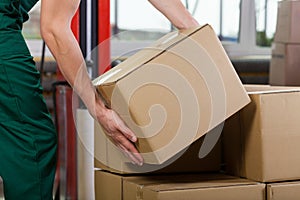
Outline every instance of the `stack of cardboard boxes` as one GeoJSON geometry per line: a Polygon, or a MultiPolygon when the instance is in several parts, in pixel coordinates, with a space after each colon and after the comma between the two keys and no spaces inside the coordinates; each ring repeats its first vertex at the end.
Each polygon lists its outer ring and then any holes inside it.
{"type": "MultiPolygon", "coordinates": [[[[201,168],[201,160],[191,156],[198,152],[188,151],[183,155],[191,158],[178,165],[182,167],[177,168],[176,163],[170,165],[172,170],[150,175],[113,173],[108,170],[97,170],[95,177],[96,199],[116,200],[121,199],[127,200],[136,199],[206,199],[219,200],[234,199],[295,200],[300,198],[300,128],[299,120],[300,116],[300,88],[290,87],[280,87],[257,85],[244,85],[252,102],[225,121],[221,139],[221,152],[218,144],[206,158],[211,161],[216,160],[210,163],[203,162],[201,168]],[[198,173],[182,173],[182,169],[188,169],[193,165],[198,166],[198,173]],[[223,173],[220,173],[220,164],[226,165],[222,169],[223,173]],[[222,162],[218,159],[221,154],[222,162]],[[204,164],[209,168],[203,169],[204,164]]],[[[199,146],[196,141],[191,147],[199,146]]]]}
{"type": "Polygon", "coordinates": [[[198,200],[238,200],[242,199],[271,200],[300,199],[300,179],[300,122],[300,88],[295,88],[249,85],[242,85],[218,38],[209,25],[182,32],[175,32],[168,34],[152,46],[137,53],[94,81],[96,87],[107,106],[117,111],[128,125],[138,136],[137,148],[144,158],[145,162],[143,166],[133,165],[106,136],[100,125],[95,121],[94,148],[95,164],[95,199],[100,200],[173,200],[181,199],[198,200]],[[208,154],[203,156],[203,147],[208,154]],[[224,129],[221,123],[225,121],[224,129]]]}
{"type": "Polygon", "coordinates": [[[162,199],[231,199],[264,199],[265,193],[265,184],[241,178],[220,173],[222,160],[222,146],[220,138],[223,122],[250,102],[249,97],[224,50],[217,36],[209,25],[189,30],[170,33],[158,41],[151,47],[143,49],[94,81],[96,87],[107,106],[116,110],[128,125],[138,135],[138,142],[136,146],[143,156],[145,162],[143,166],[134,166],[106,136],[101,126],[95,122],[95,151],[95,167],[102,170],[95,170],[95,197],[100,200],[143,199],[155,200],[162,199]],[[200,153],[204,155],[199,157],[199,149],[205,147],[200,153]]]}
{"type": "Polygon", "coordinates": [[[299,55],[300,47],[300,25],[298,21],[300,17],[300,1],[296,0],[284,0],[278,2],[278,8],[277,23],[276,30],[272,47],[272,57],[270,65],[270,85],[293,86],[300,86],[300,59],[299,55]]]}
{"type": "Polygon", "coordinates": [[[298,180],[300,180],[300,158],[298,155],[300,151],[300,126],[299,122],[300,116],[300,88],[248,85],[244,88],[246,88],[251,99],[251,103],[236,114],[226,121],[223,133],[223,137],[225,168],[227,173],[233,175],[246,178],[267,184],[266,190],[267,200],[300,199],[300,186],[298,180]]]}
{"type": "Polygon", "coordinates": [[[188,175],[180,174],[173,175],[147,176],[122,176],[102,171],[96,171],[96,199],[107,200],[180,200],[184,199],[193,200],[238,200],[242,199],[249,200],[261,200],[265,199],[265,184],[259,183],[245,179],[221,174],[186,174],[188,175]]]}

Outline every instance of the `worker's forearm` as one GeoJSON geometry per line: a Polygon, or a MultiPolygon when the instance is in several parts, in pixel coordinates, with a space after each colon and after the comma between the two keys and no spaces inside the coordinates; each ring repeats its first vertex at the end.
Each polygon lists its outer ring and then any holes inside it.
{"type": "Polygon", "coordinates": [[[136,142],[137,139],[134,133],[129,129],[116,112],[111,109],[107,109],[102,101],[100,100],[87,72],[84,59],[79,46],[70,28],[71,20],[79,6],[79,0],[42,0],[41,13],[41,30],[42,36],[57,62],[59,67],[65,78],[68,81],[87,107],[90,113],[102,126],[106,135],[112,140],[121,151],[130,158],[133,163],[141,165],[143,163],[143,159],[135,147],[131,142],[136,142]]]}
{"type": "MultiPolygon", "coordinates": [[[[102,101],[97,101],[97,95],[86,70],[85,62],[78,44],[71,31],[66,28],[61,27],[61,29],[56,29],[52,30],[50,28],[44,32],[43,36],[50,50],[55,58],[60,69],[65,78],[70,84],[74,90],[80,97],[91,113],[97,112],[92,109],[96,109],[95,103],[102,104],[96,108],[103,108],[105,107],[102,101]]],[[[102,111],[98,112],[99,114],[103,113],[102,111]]]]}
{"type": "MultiPolygon", "coordinates": [[[[97,95],[86,70],[85,61],[82,55],[79,45],[74,36],[70,28],[72,18],[76,11],[79,5],[79,0],[74,0],[70,1],[66,0],[43,0],[41,8],[41,34],[47,45],[55,58],[60,69],[65,78],[70,84],[91,112],[95,107],[97,102],[97,110],[105,107],[102,101],[97,101],[97,95]]],[[[104,112],[102,112],[98,110],[101,115],[104,112]]]]}
{"type": "Polygon", "coordinates": [[[199,25],[198,23],[188,11],[184,6],[180,0],[149,0],[150,3],[157,9],[166,16],[175,27],[179,29],[185,29],[194,27],[199,25]]]}

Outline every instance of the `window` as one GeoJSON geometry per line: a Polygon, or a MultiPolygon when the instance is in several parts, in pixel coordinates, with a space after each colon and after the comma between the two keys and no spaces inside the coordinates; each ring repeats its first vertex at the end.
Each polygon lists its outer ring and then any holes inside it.
{"type": "Polygon", "coordinates": [[[262,46],[271,46],[272,40],[273,42],[274,35],[276,28],[277,13],[278,3],[279,0],[255,0],[256,6],[255,5],[256,15],[256,27],[257,35],[256,39],[257,45],[262,46]]]}
{"type": "Polygon", "coordinates": [[[111,0],[111,23],[115,25],[119,30],[138,31],[153,32],[157,31],[158,32],[162,32],[167,33],[170,29],[171,25],[167,19],[158,11],[146,0],[129,0],[131,1],[123,0],[111,0]]]}
{"type": "MultiPolygon", "coordinates": [[[[138,34],[134,34],[134,32],[142,32],[146,35],[144,39],[152,39],[150,32],[154,33],[156,32],[165,33],[172,30],[170,22],[147,1],[135,0],[128,1],[126,0],[111,0],[111,22],[114,26],[113,33],[115,34],[121,31],[129,31],[134,35],[129,39],[135,40],[139,40],[138,34]]],[[[204,24],[209,23],[220,37],[223,40],[236,41],[238,40],[239,28],[240,4],[240,0],[185,0],[183,2],[194,17],[198,20],[200,24],[204,24]]]]}
{"type": "MultiPolygon", "coordinates": [[[[169,21],[146,0],[133,0],[129,1],[125,0],[111,0],[111,23],[113,27],[112,52],[113,56],[125,55],[119,49],[123,49],[125,53],[128,48],[128,53],[132,49],[138,49],[148,45],[152,41],[157,39],[173,29],[169,21]]],[[[182,1],[187,8],[198,21],[201,24],[210,24],[218,35],[222,41],[229,43],[239,43],[240,23],[240,8],[241,0],[185,0],[182,1]]]]}
{"type": "Polygon", "coordinates": [[[209,23],[213,27],[215,31],[219,36],[222,41],[227,41],[236,42],[238,41],[239,33],[240,7],[240,0],[196,0],[194,6],[193,10],[189,9],[193,15],[198,21],[201,24],[209,23]]]}
{"type": "MultiPolygon", "coordinates": [[[[266,45],[262,46],[257,44],[256,39],[257,41],[257,23],[256,18],[257,20],[256,4],[259,2],[252,0],[241,0],[240,5],[240,15],[239,38],[239,43],[233,44],[223,43],[224,47],[228,54],[230,58],[239,57],[249,57],[256,58],[260,57],[263,59],[269,59],[271,51],[270,47],[266,45]]],[[[270,13],[270,17],[276,18],[273,13],[270,13]]]]}
{"type": "Polygon", "coordinates": [[[228,40],[232,41],[237,41],[239,36],[239,31],[240,25],[239,27],[240,19],[240,0],[222,0],[221,3],[221,12],[222,16],[220,19],[222,29],[220,30],[221,40],[225,41],[228,40]]]}
{"type": "MultiPolygon", "coordinates": [[[[210,23],[219,36],[229,56],[258,55],[270,55],[270,45],[274,36],[277,14],[277,2],[280,0],[181,0],[184,4],[197,20],[202,24],[210,23]]],[[[110,0],[111,5],[112,45],[112,56],[119,56],[128,50],[143,48],[166,33],[174,29],[169,21],[146,0],[110,0]]],[[[30,49],[35,56],[41,55],[42,43],[39,33],[39,16],[40,4],[38,3],[30,13],[30,20],[24,24],[24,34],[30,49]]],[[[48,50],[46,55],[51,55],[48,50]]]]}

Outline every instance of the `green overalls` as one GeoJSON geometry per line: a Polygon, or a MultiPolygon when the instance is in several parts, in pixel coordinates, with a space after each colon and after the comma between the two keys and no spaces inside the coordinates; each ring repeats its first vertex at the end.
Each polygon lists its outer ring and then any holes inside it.
{"type": "Polygon", "coordinates": [[[0,0],[0,175],[3,180],[5,196],[6,200],[21,200],[52,199],[52,191],[56,165],[56,157],[57,139],[56,132],[42,95],[42,89],[40,83],[40,75],[36,68],[32,57],[21,34],[22,25],[28,18],[27,13],[36,2],[36,0],[0,0]]]}

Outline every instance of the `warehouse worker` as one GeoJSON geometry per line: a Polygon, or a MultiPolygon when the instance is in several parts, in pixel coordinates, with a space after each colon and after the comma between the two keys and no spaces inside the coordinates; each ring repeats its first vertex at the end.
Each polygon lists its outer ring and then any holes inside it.
{"type": "MultiPolygon", "coordinates": [[[[57,138],[53,124],[42,95],[42,90],[39,80],[39,74],[35,67],[35,64],[26,46],[24,39],[21,34],[22,23],[28,19],[27,13],[38,0],[0,0],[0,160],[0,175],[3,179],[5,198],[9,200],[16,200],[23,199],[27,200],[46,199],[52,199],[52,190],[56,164],[57,138]]],[[[110,139],[136,164],[141,165],[144,161],[133,144],[137,139],[134,133],[129,129],[115,112],[105,106],[98,96],[91,83],[85,70],[84,59],[77,42],[74,37],[70,28],[71,20],[79,5],[79,0],[41,0],[41,32],[42,36],[55,58],[65,78],[84,102],[92,116],[102,125],[110,139]],[[80,84],[75,84],[75,79],[80,73],[80,84]]],[[[193,27],[199,25],[183,6],[180,0],[149,0],[153,5],[164,14],[177,28],[182,29],[193,27]]]]}

